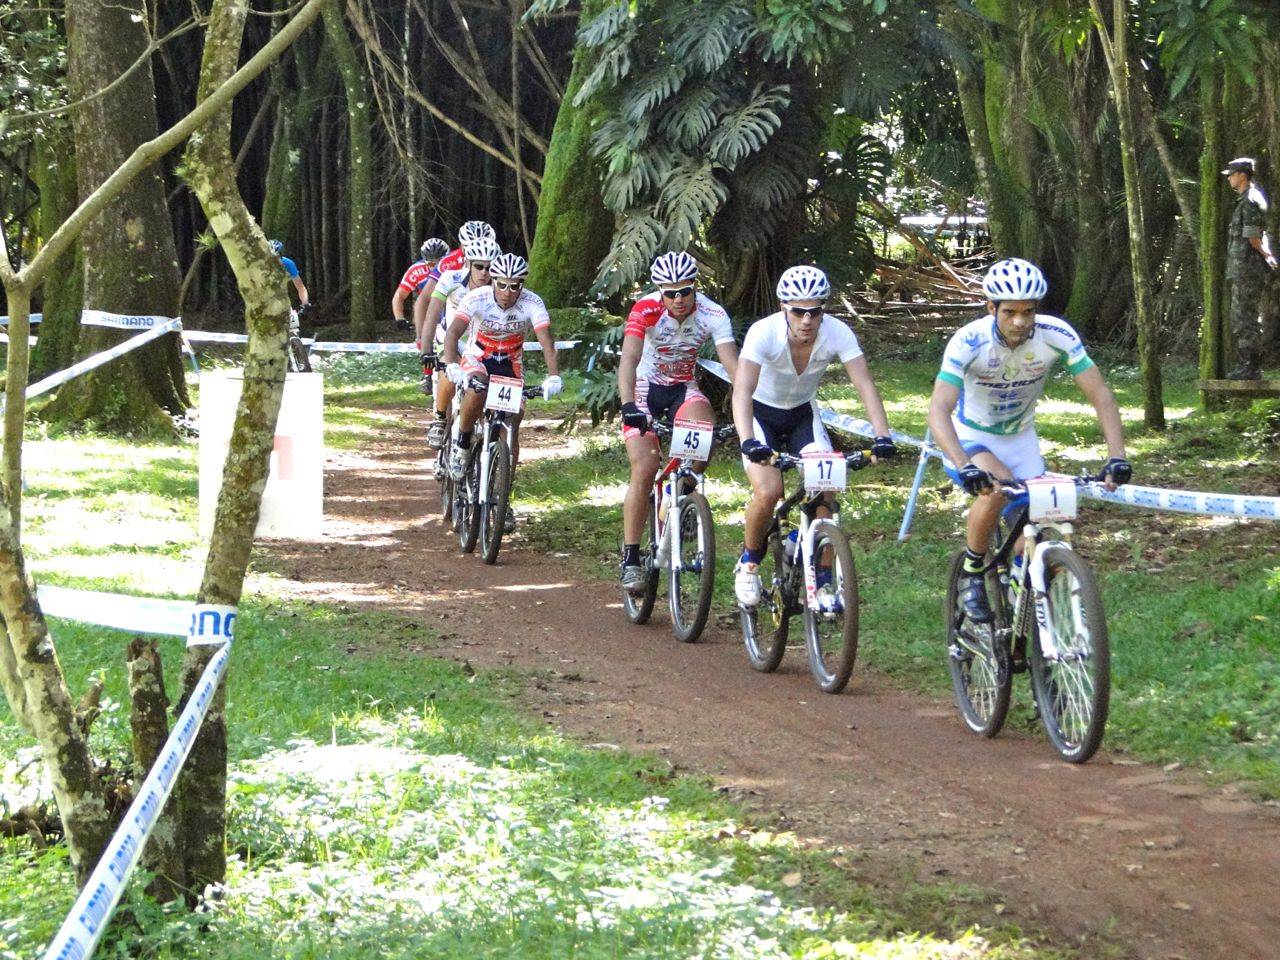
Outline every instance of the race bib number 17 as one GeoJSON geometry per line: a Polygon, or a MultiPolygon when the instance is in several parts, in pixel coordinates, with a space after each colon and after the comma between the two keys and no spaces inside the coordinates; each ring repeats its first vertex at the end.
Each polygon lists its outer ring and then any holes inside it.
{"type": "Polygon", "coordinates": [[[704,421],[676,420],[672,428],[670,455],[674,458],[704,461],[709,460],[712,437],[712,424],[704,421]]]}
{"type": "Polygon", "coordinates": [[[847,481],[847,465],[843,454],[824,452],[804,453],[804,488],[810,492],[836,492],[845,490],[847,481]]]}
{"type": "Polygon", "coordinates": [[[519,378],[511,378],[491,375],[486,396],[485,408],[489,409],[512,413],[518,413],[522,410],[523,398],[523,380],[519,378]]]}

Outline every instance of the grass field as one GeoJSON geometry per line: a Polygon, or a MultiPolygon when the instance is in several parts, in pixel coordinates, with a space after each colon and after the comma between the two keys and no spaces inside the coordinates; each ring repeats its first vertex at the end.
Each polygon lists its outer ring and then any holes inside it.
{"type": "MultiPolygon", "coordinates": [[[[229,887],[212,912],[194,915],[149,904],[135,893],[99,956],[175,958],[464,957],[688,957],[1047,958],[1078,955],[1043,946],[999,918],[998,904],[983,892],[951,885],[873,885],[859,876],[857,851],[809,848],[792,836],[760,829],[704,780],[674,774],[665,760],[569,741],[523,710],[524,676],[509,672],[473,672],[431,656],[433,635],[403,616],[290,601],[285,583],[263,576],[264,588],[243,603],[227,693],[232,770],[229,887]]],[[[203,561],[196,538],[195,445],[146,446],[87,436],[46,439],[33,432],[28,450],[27,553],[39,581],[151,595],[191,596],[203,561]]],[[[61,851],[34,854],[25,840],[0,840],[0,959],[37,956],[74,896],[61,851]]],[[[104,709],[91,734],[97,754],[121,765],[128,756],[122,634],[54,619],[52,629],[73,692],[95,673],[106,681],[104,709]]],[[[329,370],[327,429],[331,445],[353,447],[387,424],[386,408],[417,394],[393,382],[403,368],[361,361],[329,370]]],[[[10,806],[41,794],[34,750],[0,704],[0,797],[10,806]]],[[[172,691],[182,643],[173,638],[162,643],[172,691]]]]}

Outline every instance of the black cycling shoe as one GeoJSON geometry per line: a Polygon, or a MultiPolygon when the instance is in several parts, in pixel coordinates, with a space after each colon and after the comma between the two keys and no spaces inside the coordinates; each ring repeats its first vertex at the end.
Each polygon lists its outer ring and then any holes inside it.
{"type": "Polygon", "coordinates": [[[957,581],[958,603],[967,618],[976,623],[992,623],[994,618],[988,599],[984,574],[962,572],[957,581]]]}

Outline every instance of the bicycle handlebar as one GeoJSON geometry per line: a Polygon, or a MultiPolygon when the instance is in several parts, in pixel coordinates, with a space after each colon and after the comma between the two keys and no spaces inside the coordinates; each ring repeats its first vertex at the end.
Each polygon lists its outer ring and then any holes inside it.
{"type": "MultiPolygon", "coordinates": [[[[804,462],[804,458],[785,453],[777,453],[771,463],[781,471],[798,467],[804,462]]],[[[854,470],[858,470],[871,466],[871,460],[864,451],[856,451],[845,456],[845,462],[848,468],[854,470]]]]}
{"type": "MultiPolygon", "coordinates": [[[[488,386],[488,381],[474,376],[469,377],[463,389],[471,390],[475,391],[486,390],[488,386]]],[[[525,384],[522,389],[522,395],[527,399],[532,399],[541,395],[542,391],[542,384],[531,385],[525,384]]]]}
{"type": "MultiPolygon", "coordinates": [[[[659,439],[669,439],[674,427],[668,422],[661,420],[652,420],[649,427],[659,439]]],[[[713,442],[720,443],[736,435],[736,427],[731,423],[713,429],[713,442]]]]}
{"type": "MultiPolygon", "coordinates": [[[[1027,493],[1027,481],[1004,481],[993,478],[994,486],[1003,494],[1010,497],[1015,497],[1027,493]]],[[[1077,477],[1069,477],[1053,478],[1063,482],[1070,480],[1076,487],[1082,487],[1101,482],[1097,478],[1089,476],[1081,476],[1077,477]]]]}

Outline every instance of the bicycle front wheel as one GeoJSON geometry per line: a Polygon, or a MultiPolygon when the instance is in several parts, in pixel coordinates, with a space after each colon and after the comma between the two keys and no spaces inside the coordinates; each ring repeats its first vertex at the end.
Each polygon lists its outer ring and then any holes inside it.
{"type": "Polygon", "coordinates": [[[1037,626],[1036,642],[1030,643],[1029,659],[1033,692],[1046,733],[1064,760],[1073,763],[1084,763],[1095,753],[1103,738],[1109,707],[1110,681],[1109,641],[1100,593],[1088,563],[1077,553],[1064,547],[1046,547],[1044,556],[1047,614],[1044,625],[1037,626]]]}
{"type": "Polygon", "coordinates": [[[481,501],[483,494],[480,490],[480,476],[481,454],[473,451],[467,462],[467,466],[463,479],[459,485],[460,495],[458,502],[458,523],[460,548],[463,553],[473,553],[479,537],[481,514],[481,501]]]}
{"type": "Polygon", "coordinates": [[[292,372],[311,372],[308,349],[298,336],[291,336],[287,342],[288,358],[288,369],[292,372]]]}
{"type": "Polygon", "coordinates": [[[814,598],[806,598],[804,613],[805,636],[811,674],[823,692],[837,694],[843,691],[850,678],[857,655],[859,623],[857,574],[847,535],[833,520],[820,520],[815,523],[812,554],[809,562],[815,564],[818,589],[814,598]]]}
{"type": "Polygon", "coordinates": [[[455,500],[455,485],[448,471],[448,466],[452,442],[451,438],[447,433],[444,444],[437,454],[435,470],[439,477],[438,481],[441,503],[441,516],[444,524],[450,525],[453,519],[455,500]]]}
{"type": "Polygon", "coordinates": [[[997,574],[989,573],[986,581],[988,597],[996,621],[990,624],[974,623],[967,619],[959,602],[958,580],[962,573],[964,554],[962,549],[953,557],[943,612],[947,630],[948,661],[956,701],[966,725],[974,732],[989,738],[997,735],[1005,722],[1011,699],[1012,678],[1008,644],[998,639],[1008,626],[1011,615],[1004,601],[997,574]]]}
{"type": "Polygon", "coordinates": [[[754,669],[766,673],[776,671],[785,653],[790,621],[793,612],[792,601],[786,582],[790,570],[785,564],[780,537],[776,530],[769,536],[764,557],[758,567],[762,585],[761,602],[754,607],[739,607],[744,643],[749,662],[754,669]]]}
{"type": "Polygon", "coordinates": [[[481,540],[483,561],[487,564],[495,564],[500,549],[505,519],[507,514],[511,480],[511,456],[505,439],[500,436],[491,448],[487,490],[483,492],[481,511],[481,540]]]}
{"type": "Polygon", "coordinates": [[[650,618],[656,602],[659,578],[659,573],[656,560],[656,520],[651,499],[648,508],[648,516],[641,535],[640,554],[645,570],[645,581],[640,591],[633,593],[624,588],[622,591],[624,611],[631,622],[638,625],[647,623],[650,618]]]}
{"type": "Polygon", "coordinates": [[[715,535],[712,514],[708,503],[701,493],[694,491],[681,498],[676,516],[670,519],[676,525],[672,532],[679,554],[670,571],[669,600],[674,634],[682,642],[696,642],[704,630],[711,608],[715,574],[715,535]]]}

